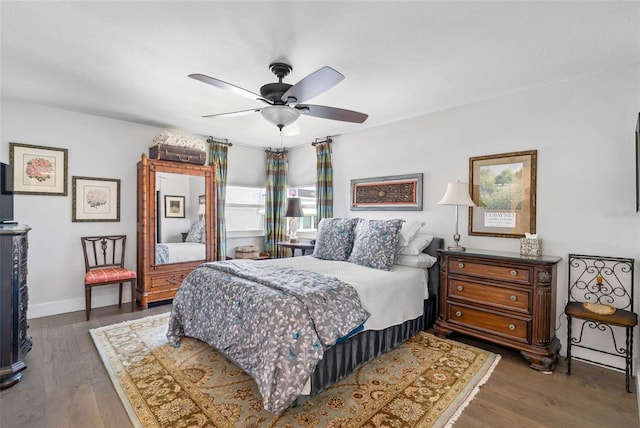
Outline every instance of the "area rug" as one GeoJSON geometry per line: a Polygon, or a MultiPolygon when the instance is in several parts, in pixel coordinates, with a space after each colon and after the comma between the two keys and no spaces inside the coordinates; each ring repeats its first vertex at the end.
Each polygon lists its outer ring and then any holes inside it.
{"type": "Polygon", "coordinates": [[[97,349],[134,426],[139,427],[378,427],[442,427],[451,425],[489,376],[500,359],[499,355],[421,332],[397,348],[364,365],[351,375],[309,400],[276,416],[263,409],[261,397],[252,378],[205,343],[189,338],[183,339],[179,348],[174,348],[167,343],[166,336],[169,314],[162,314],[90,330],[97,349]]]}

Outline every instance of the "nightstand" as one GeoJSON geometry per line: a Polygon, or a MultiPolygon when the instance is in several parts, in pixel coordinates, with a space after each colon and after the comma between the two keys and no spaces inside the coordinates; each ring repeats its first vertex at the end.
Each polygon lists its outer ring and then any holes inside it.
{"type": "Polygon", "coordinates": [[[291,256],[294,257],[295,255],[295,250],[298,249],[300,250],[302,255],[306,255],[306,251],[309,250],[313,251],[315,245],[310,243],[294,243],[283,241],[281,241],[276,243],[280,247],[287,248],[291,248],[291,256]]]}

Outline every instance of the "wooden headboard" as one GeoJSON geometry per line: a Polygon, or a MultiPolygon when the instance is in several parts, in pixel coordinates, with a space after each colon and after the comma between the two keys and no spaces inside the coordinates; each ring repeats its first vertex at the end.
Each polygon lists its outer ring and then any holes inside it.
{"type": "Polygon", "coordinates": [[[444,239],[442,238],[434,237],[429,245],[423,252],[437,258],[438,260],[428,271],[428,278],[429,296],[437,296],[439,293],[440,273],[439,262],[439,256],[438,249],[444,248],[444,239]]]}

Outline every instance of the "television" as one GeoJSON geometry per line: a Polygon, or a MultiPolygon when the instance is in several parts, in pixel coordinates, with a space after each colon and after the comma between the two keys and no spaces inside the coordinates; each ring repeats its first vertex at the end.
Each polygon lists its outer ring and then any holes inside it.
{"type": "Polygon", "coordinates": [[[15,223],[14,220],[13,189],[13,169],[11,165],[0,162],[0,224],[8,224],[15,223]]]}

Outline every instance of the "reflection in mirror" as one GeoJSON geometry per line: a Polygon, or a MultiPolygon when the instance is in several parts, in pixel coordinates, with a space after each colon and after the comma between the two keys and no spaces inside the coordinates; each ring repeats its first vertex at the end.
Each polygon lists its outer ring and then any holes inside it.
{"type": "Polygon", "coordinates": [[[157,221],[156,264],[176,263],[199,260],[204,260],[206,256],[205,211],[206,204],[204,199],[205,189],[205,177],[192,175],[156,172],[156,217],[157,221]],[[177,207],[178,211],[184,210],[184,217],[177,217],[171,214],[172,210],[167,208],[176,208],[175,206],[165,207],[165,202],[168,200],[175,204],[183,203],[184,207],[177,207]],[[166,196],[170,196],[167,200],[166,196]]]}

